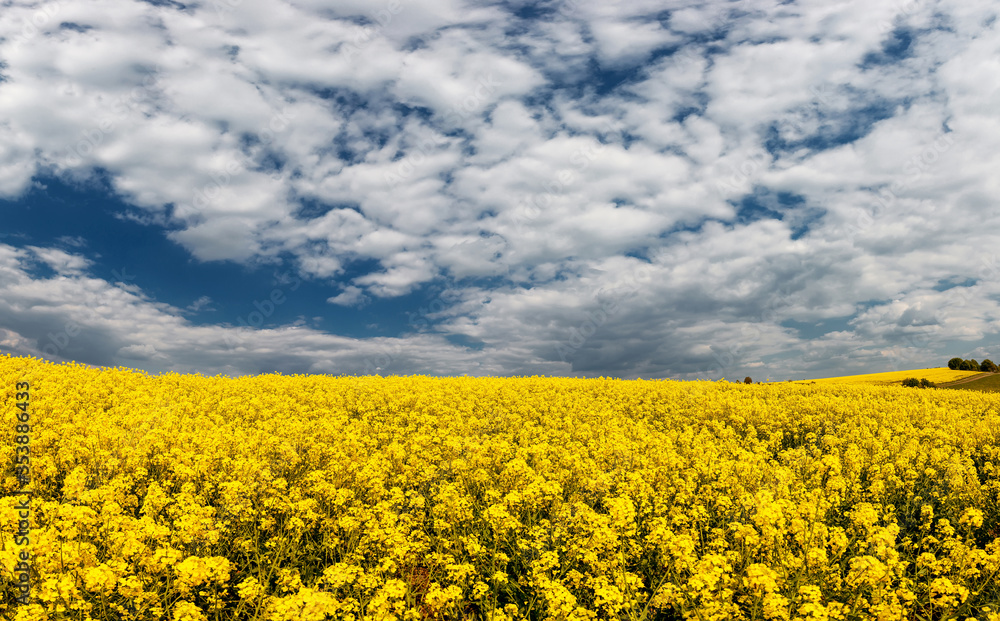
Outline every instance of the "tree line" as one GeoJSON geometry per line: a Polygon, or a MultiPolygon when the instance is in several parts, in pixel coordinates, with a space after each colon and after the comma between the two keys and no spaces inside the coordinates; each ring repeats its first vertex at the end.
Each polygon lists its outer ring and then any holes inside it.
{"type": "Polygon", "coordinates": [[[967,360],[956,357],[948,361],[948,368],[954,370],[964,370],[996,373],[999,370],[997,365],[988,358],[979,363],[974,359],[967,360]]]}

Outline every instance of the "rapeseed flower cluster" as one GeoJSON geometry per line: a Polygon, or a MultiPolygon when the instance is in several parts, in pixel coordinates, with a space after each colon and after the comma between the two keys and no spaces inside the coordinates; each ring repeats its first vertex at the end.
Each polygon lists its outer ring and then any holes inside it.
{"type": "MultiPolygon", "coordinates": [[[[437,619],[592,621],[603,619],[887,620],[1000,619],[1000,396],[964,391],[920,391],[845,383],[737,385],[725,382],[626,381],[607,379],[264,376],[236,378],[144,373],[1,356],[0,406],[12,413],[16,381],[31,384],[31,526],[28,546],[15,545],[19,483],[11,460],[4,458],[0,478],[0,618],[22,621],[414,620],[437,619]],[[20,550],[31,553],[31,603],[15,605],[14,570],[20,550]]],[[[0,428],[0,455],[14,455],[14,422],[0,428]]]]}

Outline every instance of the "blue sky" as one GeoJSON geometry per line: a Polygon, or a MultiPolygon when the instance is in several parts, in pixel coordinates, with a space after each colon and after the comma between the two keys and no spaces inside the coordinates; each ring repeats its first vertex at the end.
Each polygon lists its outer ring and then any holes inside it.
{"type": "Polygon", "coordinates": [[[0,352],[159,372],[594,376],[690,379],[790,379],[941,366],[952,356],[998,359],[1000,196],[1000,35],[995,4],[983,1],[771,2],[766,1],[466,2],[459,0],[208,0],[190,3],[125,0],[9,0],[0,17],[0,352]]]}

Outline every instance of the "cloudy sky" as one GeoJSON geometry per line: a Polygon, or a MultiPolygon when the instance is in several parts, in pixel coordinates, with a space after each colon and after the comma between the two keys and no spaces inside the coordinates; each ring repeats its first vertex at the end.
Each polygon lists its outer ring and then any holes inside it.
{"type": "Polygon", "coordinates": [[[594,376],[690,379],[791,379],[940,366],[953,356],[1000,359],[1000,209],[1000,28],[997,4],[983,0],[630,0],[490,1],[426,0],[1,0],[0,18],[0,353],[160,372],[594,376]]]}

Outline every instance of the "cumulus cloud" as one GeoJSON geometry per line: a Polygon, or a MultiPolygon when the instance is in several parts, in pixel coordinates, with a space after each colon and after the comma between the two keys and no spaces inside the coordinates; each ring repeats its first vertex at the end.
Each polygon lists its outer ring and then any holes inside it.
{"type": "Polygon", "coordinates": [[[998,282],[990,248],[996,247],[996,158],[1000,137],[996,15],[989,3],[799,2],[637,2],[620,5],[580,0],[534,9],[514,4],[476,5],[455,0],[242,2],[179,6],[118,0],[11,1],[0,18],[0,197],[16,201],[43,175],[78,181],[98,178],[136,211],[118,215],[154,227],[200,262],[288,264],[300,277],[330,286],[329,306],[356,309],[432,289],[445,291],[434,312],[401,307],[398,314],[420,318],[421,329],[389,337],[349,338],[298,325],[255,331],[187,322],[182,316],[212,309],[212,299],[194,292],[177,308],[152,301],[134,282],[115,286],[90,274],[99,253],[72,235],[53,245],[0,245],[0,286],[4,291],[2,344],[13,350],[113,364],[121,358],[160,368],[246,372],[274,368],[331,372],[348,368],[422,372],[607,374],[690,377],[765,371],[779,378],[927,361],[958,342],[984,348],[996,336],[998,282]]]}
{"type": "Polygon", "coordinates": [[[368,299],[363,293],[361,288],[352,285],[344,288],[342,292],[335,296],[329,297],[328,303],[345,306],[359,306],[364,304],[368,299]]]}
{"type": "Polygon", "coordinates": [[[46,264],[57,273],[63,275],[72,275],[79,274],[90,265],[91,262],[85,258],[77,255],[73,255],[55,248],[41,248],[32,246],[28,246],[38,259],[46,264]]]}
{"type": "Polygon", "coordinates": [[[186,309],[192,312],[198,312],[202,310],[215,310],[211,308],[212,300],[209,296],[201,296],[189,305],[186,309]]]}

